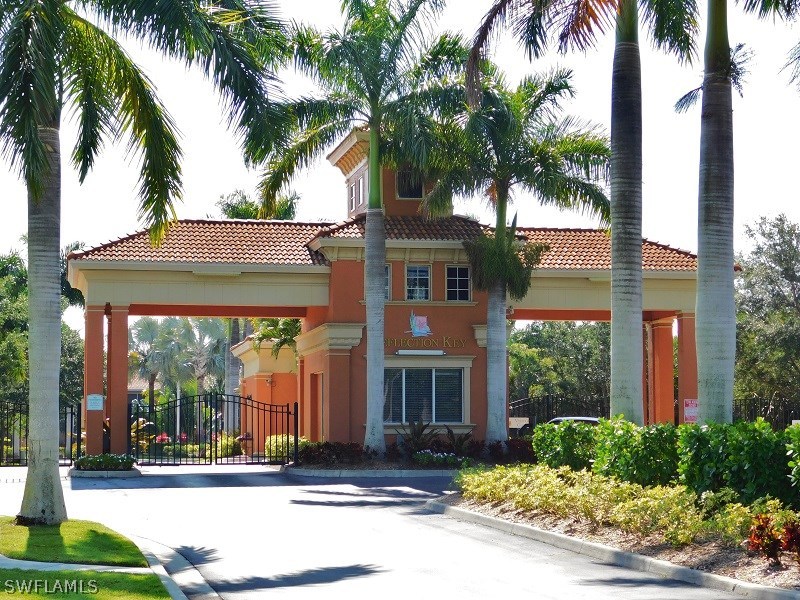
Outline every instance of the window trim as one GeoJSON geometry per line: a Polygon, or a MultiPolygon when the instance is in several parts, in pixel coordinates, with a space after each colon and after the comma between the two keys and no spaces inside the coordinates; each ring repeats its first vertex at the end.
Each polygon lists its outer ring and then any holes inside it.
{"type": "Polygon", "coordinates": [[[449,303],[458,303],[471,302],[472,300],[471,265],[463,263],[462,264],[454,263],[445,265],[444,274],[445,281],[444,284],[444,300],[449,303]],[[468,298],[465,300],[452,300],[448,299],[448,294],[449,290],[448,283],[448,269],[452,267],[455,268],[466,268],[468,272],[467,280],[468,284],[467,288],[468,298]]]}
{"type": "Polygon", "coordinates": [[[401,421],[397,422],[384,420],[384,425],[400,425],[408,422],[406,415],[406,381],[405,372],[410,369],[417,370],[424,369],[432,372],[431,381],[431,406],[432,414],[436,416],[436,370],[461,370],[461,411],[462,413],[460,421],[438,421],[433,418],[430,422],[435,425],[462,425],[468,422],[467,419],[469,403],[468,400],[468,383],[469,367],[452,365],[441,365],[437,366],[428,364],[424,366],[385,366],[385,369],[397,369],[403,371],[404,375],[402,381],[402,390],[401,421]]]}
{"type": "Polygon", "coordinates": [[[399,186],[399,177],[401,172],[410,172],[414,169],[407,168],[395,170],[394,174],[395,184],[395,196],[397,200],[404,200],[419,201],[424,199],[425,195],[425,182],[423,178],[421,185],[421,189],[420,196],[416,197],[410,196],[401,196],[399,186]]]}
{"type": "Polygon", "coordinates": [[[384,298],[385,302],[390,302],[392,298],[392,265],[390,262],[386,262],[384,266],[385,268],[385,291],[384,298]]]}
{"type": "Polygon", "coordinates": [[[406,262],[404,271],[405,273],[405,279],[403,299],[407,302],[431,302],[433,298],[433,282],[432,278],[433,272],[433,267],[431,263],[410,263],[406,262]],[[408,267],[425,267],[428,271],[428,297],[425,299],[409,299],[408,294],[409,289],[408,282],[408,267]]]}

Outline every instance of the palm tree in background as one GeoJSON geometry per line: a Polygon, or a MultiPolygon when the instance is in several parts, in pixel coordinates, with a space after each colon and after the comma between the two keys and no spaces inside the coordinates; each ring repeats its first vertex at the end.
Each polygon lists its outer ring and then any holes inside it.
{"type": "Polygon", "coordinates": [[[137,376],[148,381],[148,398],[151,415],[155,408],[155,384],[158,377],[165,369],[167,356],[161,346],[164,340],[159,321],[151,317],[141,317],[129,329],[129,376],[137,376]]]}
{"type": "MultiPolygon", "coordinates": [[[[294,220],[300,197],[298,193],[291,190],[279,196],[274,204],[268,207],[253,200],[242,190],[237,190],[220,198],[216,205],[225,219],[263,219],[294,220]]],[[[225,319],[228,333],[225,357],[225,394],[233,396],[240,385],[239,377],[241,365],[241,361],[231,353],[230,349],[242,341],[241,333],[244,329],[239,318],[225,319]]]]}
{"type": "Polygon", "coordinates": [[[436,185],[422,205],[433,215],[450,214],[453,194],[466,196],[484,191],[496,214],[495,234],[464,243],[472,268],[473,286],[488,292],[487,323],[487,442],[507,439],[506,293],[514,299],[522,299],[530,288],[532,271],[546,247],[529,243],[521,245],[515,236],[516,216],[508,227],[508,209],[514,190],[520,189],[534,195],[541,204],[586,211],[608,219],[609,205],[601,185],[607,175],[609,152],[606,138],[595,129],[570,118],[559,118],[559,102],[573,94],[569,71],[558,70],[547,76],[526,77],[515,90],[508,90],[497,74],[485,85],[478,107],[468,115],[464,128],[446,126],[445,140],[439,144],[430,161],[439,175],[436,185]]]}
{"type": "Polygon", "coordinates": [[[367,129],[369,133],[368,208],[366,212],[365,242],[367,358],[367,417],[364,446],[380,452],[385,450],[383,423],[385,233],[383,219],[381,191],[382,142],[388,129],[424,154],[429,142],[424,131],[419,128],[423,116],[452,101],[457,95],[446,85],[447,74],[459,68],[467,57],[459,40],[445,35],[428,44],[423,28],[443,7],[443,0],[341,0],[345,21],[342,31],[330,30],[323,34],[309,27],[297,27],[294,33],[294,59],[296,67],[316,80],[325,95],[321,98],[305,97],[282,104],[283,113],[293,118],[293,126],[284,139],[272,152],[256,151],[251,158],[257,163],[266,162],[266,173],[261,186],[263,205],[269,207],[298,169],[309,165],[332,144],[357,127],[367,129]]]}
{"type": "Polygon", "coordinates": [[[178,339],[182,347],[182,356],[191,369],[194,378],[197,384],[197,395],[203,395],[209,387],[209,381],[221,379],[224,375],[224,358],[223,353],[227,337],[224,320],[211,318],[189,318],[181,320],[178,339]]]}
{"type": "Polygon", "coordinates": [[[173,123],[156,96],[152,84],[113,37],[122,32],[190,65],[198,65],[209,75],[224,99],[229,122],[242,134],[244,145],[256,137],[263,146],[269,139],[274,120],[269,118],[269,77],[265,75],[268,61],[282,54],[284,40],[281,25],[271,15],[267,4],[242,0],[169,3],[116,0],[83,0],[74,3],[43,1],[17,1],[0,4],[0,143],[4,154],[26,183],[28,194],[28,251],[30,324],[29,347],[31,381],[29,401],[28,473],[18,522],[55,524],[67,519],[58,470],[58,418],[60,331],[59,237],[61,201],[60,127],[63,108],[74,109],[79,135],[70,159],[84,181],[104,142],[128,135],[130,149],[140,152],[139,216],[151,229],[151,237],[157,241],[174,217],[173,203],[181,193],[180,150],[173,123]]]}
{"type": "Polygon", "coordinates": [[[296,212],[300,197],[296,191],[291,190],[284,194],[280,194],[273,205],[266,206],[251,199],[243,190],[238,189],[233,192],[221,197],[216,205],[225,219],[260,219],[295,220],[296,212]]]}
{"type": "Polygon", "coordinates": [[[616,28],[615,48],[612,77],[611,122],[611,169],[610,173],[612,264],[611,304],[612,320],[611,384],[611,414],[619,414],[636,423],[643,424],[642,364],[643,360],[642,318],[642,104],[639,40],[639,16],[640,10],[656,46],[675,54],[682,60],[690,60],[694,52],[694,40],[697,29],[697,7],[695,1],[665,2],[654,0],[548,0],[541,2],[529,2],[522,0],[497,0],[485,17],[476,35],[468,67],[468,88],[475,90],[479,58],[495,26],[508,20],[532,59],[538,58],[546,52],[552,31],[556,29],[560,51],[572,46],[579,50],[586,50],[608,23],[614,21],[616,28]]]}
{"type": "Polygon", "coordinates": [[[272,356],[277,358],[282,348],[287,347],[291,348],[296,355],[297,351],[295,338],[301,333],[301,323],[300,319],[292,318],[269,318],[265,319],[253,319],[254,328],[253,341],[254,347],[258,350],[264,341],[272,341],[273,345],[271,351],[272,356]]]}

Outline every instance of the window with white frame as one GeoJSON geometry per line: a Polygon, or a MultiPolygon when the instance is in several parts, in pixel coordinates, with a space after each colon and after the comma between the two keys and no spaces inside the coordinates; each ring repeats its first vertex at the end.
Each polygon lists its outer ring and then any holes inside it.
{"type": "Polygon", "coordinates": [[[391,268],[389,264],[385,264],[384,276],[385,280],[385,290],[384,299],[387,301],[391,299],[391,268]]]}
{"type": "Polygon", "coordinates": [[[356,198],[357,186],[356,182],[351,182],[348,189],[349,199],[349,209],[351,212],[355,210],[356,206],[356,198]]]}
{"type": "Polygon", "coordinates": [[[358,206],[360,206],[364,203],[366,194],[365,193],[365,184],[363,173],[358,179],[358,188],[357,192],[358,200],[358,206]]]}
{"type": "Polygon", "coordinates": [[[443,423],[463,423],[463,368],[386,368],[384,376],[385,385],[384,421],[390,423],[404,423],[421,420],[426,422],[443,423]]]}
{"type": "Polygon", "coordinates": [[[430,300],[430,266],[424,265],[406,265],[406,300],[421,300],[425,301],[430,300]]]}
{"type": "Polygon", "coordinates": [[[468,266],[451,265],[446,267],[446,301],[470,301],[470,272],[468,266]]]}

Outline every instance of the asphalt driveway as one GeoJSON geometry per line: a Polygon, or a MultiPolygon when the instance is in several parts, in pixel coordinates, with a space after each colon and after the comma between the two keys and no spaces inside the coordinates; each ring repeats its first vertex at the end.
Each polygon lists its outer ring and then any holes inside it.
{"type": "MultiPolygon", "coordinates": [[[[124,533],[149,539],[177,550],[194,565],[221,598],[444,598],[452,596],[465,600],[494,598],[579,599],[709,599],[742,598],[610,565],[537,542],[425,511],[424,502],[448,490],[447,479],[343,479],[298,477],[259,467],[215,467],[147,468],[144,478],[121,480],[74,479],[63,483],[70,517],[99,521],[124,533]]],[[[0,515],[17,513],[24,484],[0,473],[0,515]]]]}

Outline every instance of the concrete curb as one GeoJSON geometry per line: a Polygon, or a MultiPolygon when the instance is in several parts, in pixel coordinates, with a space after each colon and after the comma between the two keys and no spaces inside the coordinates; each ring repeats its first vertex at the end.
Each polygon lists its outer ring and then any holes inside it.
{"type": "Polygon", "coordinates": [[[178,552],[171,548],[153,540],[126,534],[143,552],[156,573],[160,578],[174,600],[187,600],[189,594],[193,600],[221,600],[221,598],[205,580],[197,568],[178,552]],[[153,567],[151,559],[158,566],[153,567]]]}
{"type": "Polygon", "coordinates": [[[115,572],[135,574],[147,574],[151,572],[150,567],[131,567],[107,565],[83,564],[32,561],[15,559],[0,555],[0,568],[17,569],[23,569],[43,571],[56,571],[60,570],[71,571],[82,571],[115,572]]]}
{"type": "Polygon", "coordinates": [[[67,477],[76,478],[132,478],[141,477],[142,475],[141,471],[135,467],[126,471],[110,471],[106,470],[102,471],[80,470],[73,467],[67,472],[67,477]]]}
{"type": "Polygon", "coordinates": [[[705,572],[664,561],[620,550],[596,543],[582,540],[554,532],[542,530],[526,524],[508,522],[504,520],[442,503],[435,498],[426,502],[425,507],[429,510],[468,522],[489,527],[515,535],[531,539],[619,566],[650,573],[712,589],[736,593],[757,600],[800,600],[800,592],[755,584],[705,572]]]}
{"type": "Polygon", "coordinates": [[[421,469],[389,470],[369,470],[347,469],[309,469],[294,467],[283,467],[281,472],[286,474],[307,477],[355,478],[422,478],[445,477],[453,478],[458,472],[457,470],[425,470],[421,469]]]}

